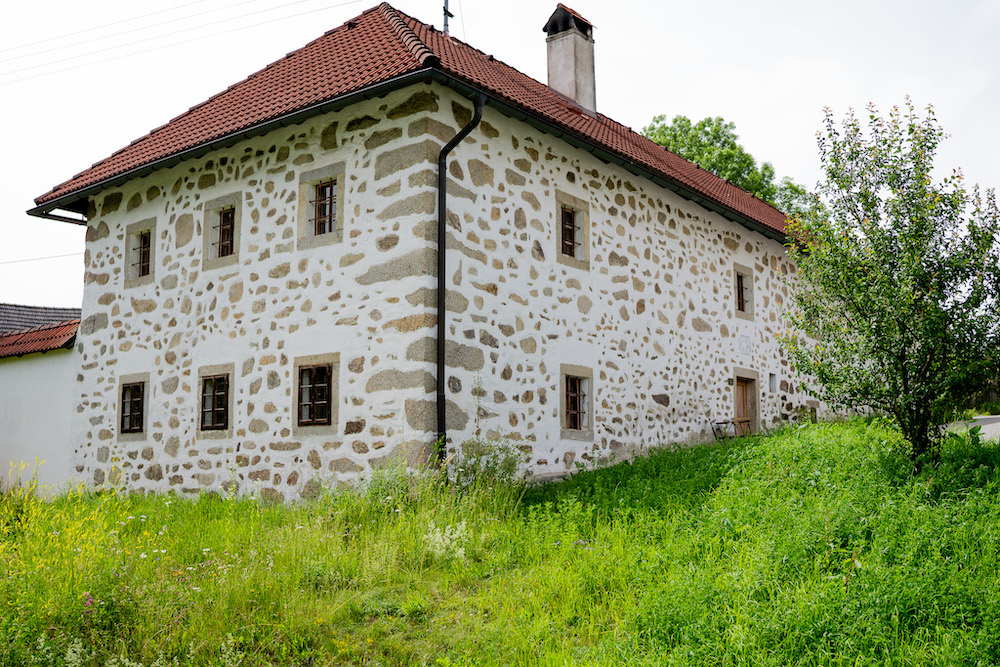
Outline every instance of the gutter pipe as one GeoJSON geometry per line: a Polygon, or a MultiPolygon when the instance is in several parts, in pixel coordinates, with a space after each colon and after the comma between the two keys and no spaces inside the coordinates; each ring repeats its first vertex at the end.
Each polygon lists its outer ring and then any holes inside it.
{"type": "Polygon", "coordinates": [[[437,413],[437,458],[440,463],[444,461],[447,449],[446,402],[445,390],[446,380],[446,274],[447,161],[449,153],[480,123],[486,96],[480,93],[475,96],[475,105],[473,117],[442,149],[438,157],[438,178],[437,271],[437,330],[436,351],[437,383],[436,403],[437,413]]]}

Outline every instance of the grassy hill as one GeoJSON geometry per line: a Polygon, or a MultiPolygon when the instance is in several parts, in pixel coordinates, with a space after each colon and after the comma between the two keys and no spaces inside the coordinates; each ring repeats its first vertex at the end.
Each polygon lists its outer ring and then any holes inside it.
{"type": "Polygon", "coordinates": [[[4,665],[435,665],[634,664],[638,665],[997,664],[1000,655],[1000,448],[970,438],[950,440],[940,465],[911,478],[900,436],[883,426],[858,423],[796,427],[768,437],[654,455],[523,492],[505,485],[475,487],[460,495],[430,478],[415,480],[395,471],[379,476],[362,492],[347,492],[292,507],[268,506],[249,499],[147,497],[125,494],[67,494],[50,503],[16,491],[0,499],[0,662],[4,665]]]}

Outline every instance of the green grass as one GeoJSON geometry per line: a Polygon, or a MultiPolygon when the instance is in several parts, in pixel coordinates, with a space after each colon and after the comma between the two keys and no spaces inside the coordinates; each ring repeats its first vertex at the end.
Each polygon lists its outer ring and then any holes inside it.
{"type": "Polygon", "coordinates": [[[393,470],[379,477],[363,492],[346,492],[290,507],[264,505],[251,499],[146,497],[132,494],[65,494],[50,503],[16,490],[0,500],[0,665],[479,665],[635,664],[640,665],[935,665],[1000,664],[1000,447],[969,437],[951,436],[939,465],[911,478],[902,439],[884,426],[853,423],[792,428],[769,437],[668,452],[576,476],[564,482],[530,489],[477,485],[458,495],[432,477],[414,479],[393,470]]]}

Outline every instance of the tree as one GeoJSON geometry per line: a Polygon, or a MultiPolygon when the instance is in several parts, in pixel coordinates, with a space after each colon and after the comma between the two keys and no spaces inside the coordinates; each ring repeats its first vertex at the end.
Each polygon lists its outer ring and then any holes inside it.
{"type": "Polygon", "coordinates": [[[931,174],[937,147],[945,136],[930,107],[920,119],[908,98],[903,111],[897,107],[885,118],[869,105],[866,127],[851,111],[838,128],[829,110],[818,143],[825,180],[819,186],[828,216],[802,216],[790,223],[790,254],[798,266],[790,331],[784,342],[798,370],[814,378],[809,384],[817,396],[835,404],[868,408],[893,417],[910,446],[916,469],[937,454],[942,434],[939,427],[970,392],[996,376],[1000,336],[998,332],[998,264],[1000,260],[999,217],[993,189],[981,196],[977,185],[967,192],[960,170],[935,181],[931,174]]]}
{"type": "Polygon", "coordinates": [[[758,166],[756,160],[739,143],[734,124],[719,117],[703,119],[695,123],[683,115],[675,116],[668,125],[663,114],[653,118],[652,123],[641,130],[647,138],[752,194],[791,216],[802,214],[810,208],[813,200],[805,188],[786,177],[779,183],[775,183],[776,173],[770,162],[763,162],[758,166]]]}

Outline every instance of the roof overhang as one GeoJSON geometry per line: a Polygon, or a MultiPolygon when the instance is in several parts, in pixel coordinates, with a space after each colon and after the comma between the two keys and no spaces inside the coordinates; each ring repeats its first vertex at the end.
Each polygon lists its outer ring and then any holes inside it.
{"type": "Polygon", "coordinates": [[[419,83],[439,83],[470,99],[481,94],[486,96],[486,104],[503,114],[588,152],[604,162],[617,165],[706,208],[753,231],[783,243],[787,239],[784,234],[751,219],[720,202],[695,192],[684,185],[634,162],[550,121],[516,106],[486,90],[434,67],[427,67],[281,116],[174,154],[43,203],[27,211],[30,216],[87,225],[88,198],[104,190],[188,160],[197,158],[219,149],[230,147],[244,140],[264,135],[278,128],[299,124],[317,115],[337,111],[362,101],[382,97],[401,88],[419,83]]]}

